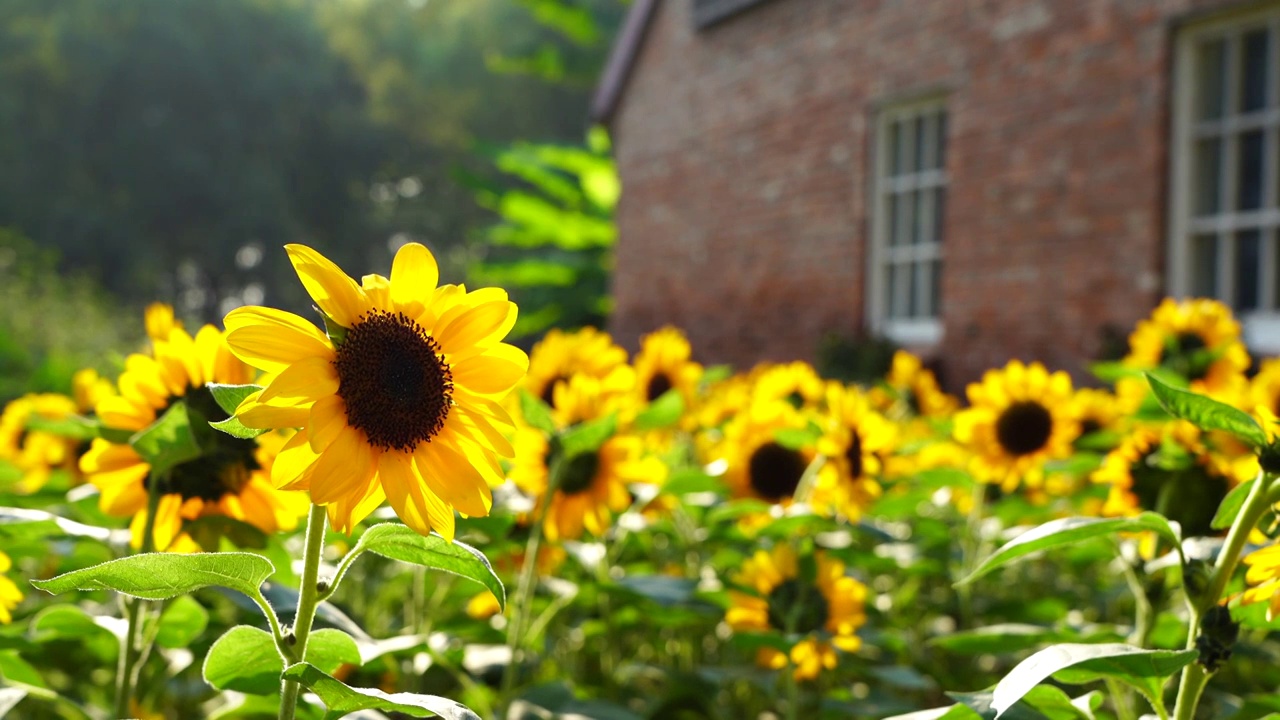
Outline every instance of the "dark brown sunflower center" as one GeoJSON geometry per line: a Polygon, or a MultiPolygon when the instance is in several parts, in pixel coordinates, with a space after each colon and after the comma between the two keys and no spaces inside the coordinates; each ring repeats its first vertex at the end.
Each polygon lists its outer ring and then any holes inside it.
{"type": "Polygon", "coordinates": [[[1033,453],[1044,447],[1048,442],[1052,429],[1052,417],[1047,409],[1036,401],[1020,401],[1010,405],[1001,413],[996,422],[996,434],[998,442],[1009,455],[1019,456],[1033,453]]]}
{"type": "Polygon", "coordinates": [[[1209,471],[1189,458],[1181,462],[1163,461],[1159,451],[1149,451],[1131,466],[1132,490],[1142,509],[1156,511],[1180,524],[1183,534],[1188,537],[1213,535],[1212,521],[1217,509],[1230,490],[1226,477],[1209,471]]]}
{"type": "Polygon", "coordinates": [[[539,398],[549,407],[554,407],[554,395],[555,387],[561,383],[567,382],[568,379],[558,374],[547,382],[539,398]]]}
{"type": "Polygon", "coordinates": [[[338,394],[344,401],[349,424],[365,433],[370,444],[385,449],[411,451],[420,443],[428,441],[442,429],[451,407],[453,386],[450,368],[441,355],[439,345],[419,324],[402,313],[391,313],[375,310],[366,314],[350,328],[338,350],[334,363],[339,380],[338,394]]]}
{"type": "Polygon", "coordinates": [[[669,377],[664,372],[660,372],[653,375],[649,381],[646,388],[646,397],[649,402],[656,400],[668,391],[672,389],[673,385],[669,377]]]}
{"type": "Polygon", "coordinates": [[[770,442],[759,447],[750,457],[748,467],[750,487],[762,498],[770,502],[776,502],[794,495],[806,468],[806,462],[799,452],[785,447],[775,442],[770,442]]]}
{"type": "Polygon", "coordinates": [[[1214,358],[1212,353],[1207,352],[1208,346],[1203,337],[1197,333],[1188,331],[1180,333],[1168,339],[1161,355],[1159,364],[1191,380],[1199,380],[1206,376],[1214,358]]]}
{"type": "Polygon", "coordinates": [[[863,464],[861,441],[860,437],[856,429],[853,429],[850,434],[850,441],[845,453],[845,457],[849,464],[851,477],[856,479],[861,477],[864,469],[863,464]]]}
{"type": "Polygon", "coordinates": [[[558,439],[552,439],[544,458],[544,463],[549,473],[557,462],[561,462],[559,484],[558,489],[567,495],[573,495],[587,491],[593,484],[600,465],[598,452],[582,452],[565,461],[561,461],[561,450],[558,439]]]}
{"type": "MultiPolygon", "coordinates": [[[[217,403],[208,389],[203,387],[188,389],[185,396],[173,399],[186,401],[192,427],[200,441],[203,451],[200,457],[173,467],[167,475],[160,478],[160,494],[180,494],[184,500],[196,498],[215,503],[227,494],[237,495],[249,480],[252,472],[260,468],[255,455],[257,441],[236,438],[228,434],[214,431],[204,432],[199,428],[207,428],[206,422],[215,422],[227,419],[228,415],[217,403]]],[[[155,480],[149,474],[146,487],[155,480]]]]}
{"type": "Polygon", "coordinates": [[[772,627],[783,632],[800,633],[807,633],[824,629],[829,615],[828,603],[819,588],[796,579],[789,579],[776,586],[767,596],[769,622],[772,627]]]}

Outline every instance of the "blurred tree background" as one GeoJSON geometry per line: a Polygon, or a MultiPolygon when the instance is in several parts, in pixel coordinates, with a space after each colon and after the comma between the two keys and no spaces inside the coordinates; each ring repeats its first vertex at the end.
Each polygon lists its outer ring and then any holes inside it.
{"type": "MultiPolygon", "coordinates": [[[[51,270],[106,290],[97,307],[120,307],[122,321],[141,326],[137,308],[155,299],[173,302],[188,321],[211,321],[238,304],[267,303],[304,311],[304,295],[279,247],[290,242],[310,243],[355,275],[388,266],[393,250],[408,240],[423,242],[438,255],[444,280],[509,283],[528,318],[520,330],[533,333],[553,324],[570,326],[603,319],[616,180],[602,132],[586,145],[588,100],[626,6],[625,0],[68,0],[8,0],[0,5],[0,228],[0,246],[15,246],[14,257],[31,258],[23,236],[43,253],[20,273],[35,283],[51,270]]],[[[43,304],[12,306],[0,309],[0,340],[15,337],[16,313],[42,312],[43,304]]],[[[56,303],[68,293],[34,291],[41,303],[56,303]]]]}

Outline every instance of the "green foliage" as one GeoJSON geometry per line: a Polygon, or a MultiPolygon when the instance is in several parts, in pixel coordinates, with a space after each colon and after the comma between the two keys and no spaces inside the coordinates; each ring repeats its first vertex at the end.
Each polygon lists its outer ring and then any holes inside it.
{"type": "MultiPolygon", "coordinates": [[[[250,626],[236,626],[229,630],[212,645],[202,667],[203,678],[214,688],[263,695],[278,694],[284,665],[271,634],[250,626]]],[[[359,665],[361,661],[360,651],[355,641],[343,631],[332,629],[320,629],[311,634],[307,646],[307,660],[323,672],[332,673],[343,664],[359,665]]]]}
{"type": "Polygon", "coordinates": [[[887,338],[873,337],[850,337],[837,334],[824,336],[817,349],[816,369],[825,377],[863,385],[870,385],[886,375],[891,367],[894,353],[898,350],[898,346],[887,338]]]}
{"type": "Polygon", "coordinates": [[[285,669],[284,677],[297,681],[318,695],[328,708],[325,719],[339,718],[361,710],[379,710],[399,713],[415,717],[430,717],[437,716],[450,720],[480,720],[478,715],[455,701],[442,697],[408,693],[398,693],[393,696],[376,689],[353,688],[335,679],[310,663],[300,663],[285,669]]]}
{"type": "Polygon", "coordinates": [[[462,542],[448,542],[438,535],[423,536],[408,527],[393,523],[385,523],[371,527],[363,533],[352,551],[352,558],[362,552],[367,551],[403,562],[439,570],[472,580],[489,590],[498,600],[501,606],[505,607],[506,595],[502,584],[494,572],[487,558],[480,552],[462,542]]]}
{"type": "Polygon", "coordinates": [[[225,587],[255,598],[260,586],[274,571],[272,564],[260,555],[238,552],[181,554],[147,553],[126,557],[60,575],[48,580],[31,580],[32,585],[51,594],[60,594],[78,590],[114,590],[128,596],[151,600],[163,600],[190,593],[198,589],[211,586],[225,587]]]}
{"type": "Polygon", "coordinates": [[[179,400],[151,425],[134,435],[130,440],[130,445],[150,466],[152,475],[158,477],[163,476],[176,466],[200,457],[202,450],[193,430],[186,403],[179,400]]]}
{"type": "Polygon", "coordinates": [[[1024,660],[998,683],[993,692],[993,707],[1001,713],[1026,695],[1029,691],[1052,676],[1067,684],[1082,684],[1105,678],[1113,679],[1135,687],[1157,708],[1163,708],[1161,692],[1166,679],[1197,658],[1197,650],[1175,651],[1149,650],[1121,644],[1063,644],[1049,647],[1024,660]]]}
{"type": "Polygon", "coordinates": [[[633,423],[634,428],[645,430],[664,428],[674,425],[683,417],[685,410],[683,395],[677,390],[673,389],[667,391],[650,403],[645,409],[638,413],[633,423]]]}
{"type": "Polygon", "coordinates": [[[1242,441],[1256,448],[1267,445],[1265,432],[1254,419],[1240,410],[1202,395],[1173,387],[1148,372],[1147,377],[1154,394],[1162,406],[1169,414],[1190,422],[1203,430],[1218,430],[1230,433],[1242,441]]]}

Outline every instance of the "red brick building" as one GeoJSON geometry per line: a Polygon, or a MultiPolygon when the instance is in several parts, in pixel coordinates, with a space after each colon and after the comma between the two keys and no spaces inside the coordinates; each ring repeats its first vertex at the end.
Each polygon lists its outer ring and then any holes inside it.
{"type": "Polygon", "coordinates": [[[940,360],[952,387],[1012,358],[1037,359],[1078,374],[1117,332],[1121,337],[1165,295],[1217,295],[1236,306],[1255,350],[1280,350],[1280,254],[1275,233],[1280,225],[1280,3],[1227,0],[635,0],[595,100],[594,115],[612,129],[624,192],[618,214],[615,334],[625,343],[666,322],[686,328],[701,359],[745,365],[761,359],[812,358],[823,334],[882,334],[940,360]]]}

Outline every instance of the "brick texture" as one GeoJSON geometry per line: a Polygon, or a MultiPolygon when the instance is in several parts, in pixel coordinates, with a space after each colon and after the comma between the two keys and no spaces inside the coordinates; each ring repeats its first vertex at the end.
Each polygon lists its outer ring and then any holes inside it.
{"type": "Polygon", "coordinates": [[[1108,327],[1124,333],[1153,307],[1164,290],[1171,49],[1178,22],[1243,3],[1219,0],[773,0],[698,33],[693,26],[691,0],[661,0],[612,122],[623,187],[612,331],[634,349],[640,335],[668,322],[687,329],[699,359],[745,366],[759,360],[812,359],[824,333],[864,333],[872,139],[877,107],[936,91],[945,94],[949,120],[942,309],[943,341],[924,352],[937,358],[952,389],[1013,358],[1036,359],[1084,378],[1084,366],[1101,351],[1108,327]]]}

